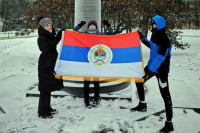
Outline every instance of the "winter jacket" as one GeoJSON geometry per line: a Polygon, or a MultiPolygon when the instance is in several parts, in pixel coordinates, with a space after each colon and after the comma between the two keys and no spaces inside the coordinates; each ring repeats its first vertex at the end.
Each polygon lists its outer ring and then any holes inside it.
{"type": "Polygon", "coordinates": [[[54,72],[54,68],[57,58],[58,54],[56,48],[57,45],[61,38],[61,33],[60,31],[56,37],[55,38],[55,33],[51,33],[45,30],[44,28],[40,27],[38,29],[39,38],[38,36],[38,46],[41,52],[39,59],[38,71],[39,85],[38,87],[39,91],[47,92],[51,92],[57,90],[59,90],[63,88],[63,80],[61,79],[55,79],[54,72]]]}
{"type": "Polygon", "coordinates": [[[157,17],[153,17],[152,20],[153,21],[156,23],[157,27],[157,32],[153,32],[152,30],[152,35],[150,41],[146,38],[141,38],[141,40],[146,46],[150,48],[150,58],[147,65],[150,71],[156,73],[160,75],[168,75],[170,69],[170,65],[171,51],[172,48],[170,44],[170,41],[165,31],[165,22],[164,18],[163,18],[159,16],[155,16],[157,17]]]}

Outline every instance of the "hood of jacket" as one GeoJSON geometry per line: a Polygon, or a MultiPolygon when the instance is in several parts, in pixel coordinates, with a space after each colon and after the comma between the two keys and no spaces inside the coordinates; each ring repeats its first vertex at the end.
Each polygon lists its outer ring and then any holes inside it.
{"type": "Polygon", "coordinates": [[[56,37],[50,32],[46,30],[42,27],[40,26],[38,29],[38,34],[39,36],[42,35],[52,38],[56,37]]]}
{"type": "Polygon", "coordinates": [[[161,30],[161,29],[165,28],[166,25],[165,20],[162,16],[154,16],[152,19],[153,23],[154,21],[157,26],[157,30],[161,30]]]}

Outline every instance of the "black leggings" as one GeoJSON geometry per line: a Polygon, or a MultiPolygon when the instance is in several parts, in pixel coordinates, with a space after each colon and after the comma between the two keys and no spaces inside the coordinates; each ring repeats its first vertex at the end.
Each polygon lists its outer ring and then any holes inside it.
{"type": "MultiPolygon", "coordinates": [[[[171,121],[173,116],[172,103],[171,96],[169,91],[168,76],[169,75],[155,75],[158,81],[160,92],[165,104],[165,108],[166,112],[167,121],[171,121]]],[[[136,83],[136,85],[140,101],[145,101],[145,96],[143,84],[145,83],[136,83]]]]}
{"type": "MultiPolygon", "coordinates": [[[[89,89],[90,91],[89,87],[90,81],[84,81],[84,96],[85,100],[89,100],[89,89]]],[[[99,86],[99,82],[97,81],[93,81],[94,85],[94,96],[98,97],[99,95],[100,87],[99,86]]]]}

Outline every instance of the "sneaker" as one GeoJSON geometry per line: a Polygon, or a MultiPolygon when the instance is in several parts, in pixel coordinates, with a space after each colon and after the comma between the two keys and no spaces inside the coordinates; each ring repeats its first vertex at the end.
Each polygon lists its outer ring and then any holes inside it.
{"type": "Polygon", "coordinates": [[[147,110],[147,105],[148,104],[139,102],[138,106],[135,107],[130,109],[132,113],[134,111],[146,112],[147,110]]]}
{"type": "Polygon", "coordinates": [[[100,102],[101,100],[100,95],[96,96],[94,96],[93,99],[92,105],[96,107],[100,102]]]}
{"type": "Polygon", "coordinates": [[[95,101],[94,100],[91,104],[91,107],[97,107],[98,103],[95,101]]]}
{"type": "Polygon", "coordinates": [[[85,107],[87,108],[91,108],[92,106],[90,104],[89,99],[84,99],[85,107]]]}
{"type": "Polygon", "coordinates": [[[86,102],[85,105],[86,108],[91,109],[92,107],[89,102],[86,102]]]}
{"type": "Polygon", "coordinates": [[[93,107],[90,105],[86,105],[86,108],[91,109],[93,107]]]}
{"type": "Polygon", "coordinates": [[[166,121],[165,124],[165,125],[160,131],[160,133],[168,133],[174,130],[173,125],[173,123],[171,122],[166,121]]]}
{"type": "Polygon", "coordinates": [[[50,114],[46,115],[42,115],[38,114],[38,117],[45,119],[50,119],[54,117],[50,114]]]}

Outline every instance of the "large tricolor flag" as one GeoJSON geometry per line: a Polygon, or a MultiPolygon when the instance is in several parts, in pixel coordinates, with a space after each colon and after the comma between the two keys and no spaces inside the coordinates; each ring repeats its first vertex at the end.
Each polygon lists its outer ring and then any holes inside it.
{"type": "Polygon", "coordinates": [[[144,70],[143,60],[142,55],[142,50],[139,36],[138,32],[134,32],[130,33],[115,35],[93,35],[89,34],[81,33],[65,30],[63,33],[61,44],[62,42],[61,50],[58,57],[55,68],[56,78],[60,78],[76,80],[83,80],[106,81],[128,81],[143,82],[144,70]]]}

